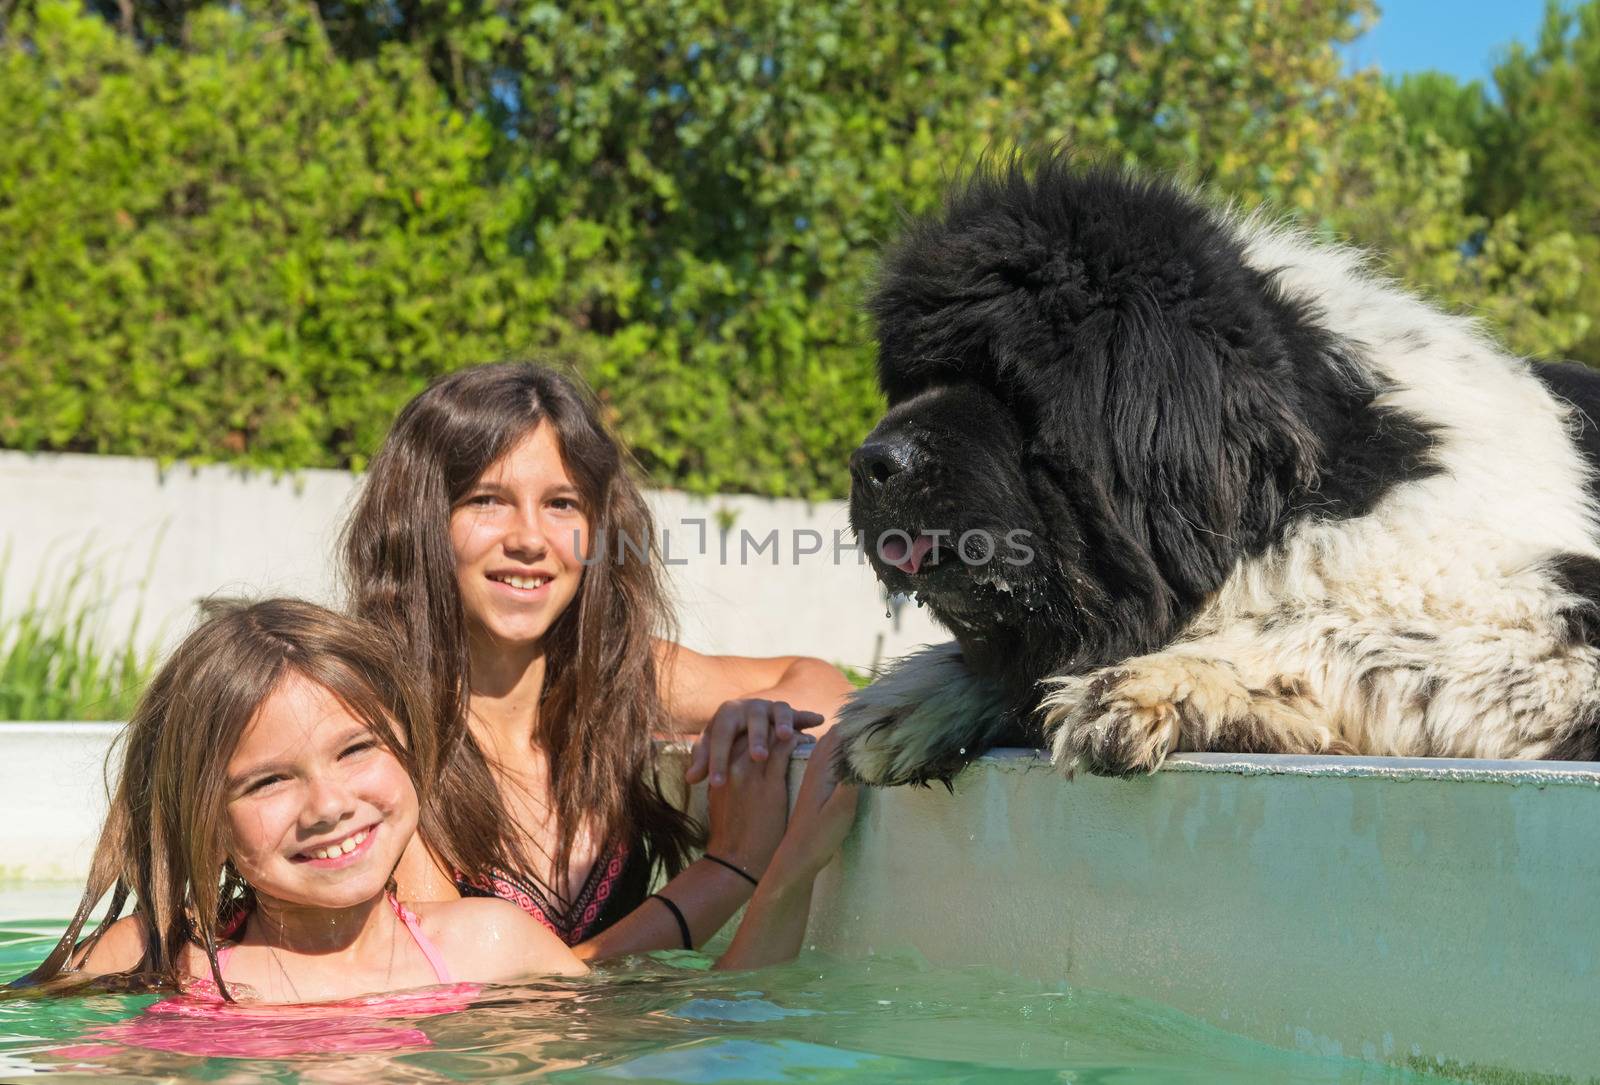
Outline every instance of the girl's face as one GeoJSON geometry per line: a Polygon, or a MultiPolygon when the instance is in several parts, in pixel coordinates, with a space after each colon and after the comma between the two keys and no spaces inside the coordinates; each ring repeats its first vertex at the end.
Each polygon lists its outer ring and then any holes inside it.
{"type": "Polygon", "coordinates": [[[302,906],[343,909],[371,900],[383,892],[418,822],[418,801],[413,784],[399,760],[324,687],[292,672],[262,705],[246,729],[226,766],[226,852],[241,876],[260,896],[302,906]]]}
{"type": "Polygon", "coordinates": [[[540,424],[488,468],[452,511],[450,527],[459,590],[470,625],[507,647],[536,645],[572,601],[581,581],[589,525],[579,490],[565,468],[553,426],[540,424]]]}

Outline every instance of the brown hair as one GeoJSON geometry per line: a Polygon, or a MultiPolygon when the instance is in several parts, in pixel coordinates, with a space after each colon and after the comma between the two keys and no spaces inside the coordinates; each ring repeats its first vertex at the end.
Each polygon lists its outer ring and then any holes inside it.
{"type": "MultiPolygon", "coordinates": [[[[463,369],[436,381],[402,409],[376,458],[344,536],[344,564],[353,612],[391,630],[403,641],[417,675],[429,685],[440,768],[437,789],[457,799],[447,804],[445,831],[470,839],[495,834],[501,854],[513,855],[522,876],[535,877],[484,755],[467,726],[469,661],[467,621],[458,590],[449,527],[451,512],[493,463],[542,423],[553,426],[565,467],[577,486],[589,526],[590,548],[577,597],[548,629],[536,739],[548,758],[552,805],[559,829],[552,869],[565,871],[576,835],[587,821],[607,840],[637,831],[650,860],[675,874],[698,839],[698,829],[659,790],[651,734],[667,722],[659,693],[652,637],[670,633],[670,613],[659,574],[652,518],[619,443],[608,433],[587,390],[580,382],[545,366],[504,362],[463,369]]],[[[489,872],[481,863],[460,868],[471,875],[489,872]]]]}
{"type": "Polygon", "coordinates": [[[43,964],[12,986],[37,984],[60,975],[76,949],[88,950],[119,916],[132,895],[143,921],[144,955],[133,973],[174,986],[182,985],[178,967],[184,945],[197,943],[208,956],[214,981],[227,998],[216,955],[219,932],[253,906],[252,890],[221,857],[225,854],[226,763],[259,709],[291,673],[325,687],[401,761],[418,787],[422,829],[441,841],[437,804],[425,785],[435,759],[430,728],[419,726],[427,702],[405,677],[395,645],[383,631],[310,603],[275,598],[253,604],[215,603],[206,619],[185,638],[154,677],[119,739],[121,763],[80,906],[59,942],[43,964]],[[90,913],[109,892],[112,899],[97,931],[79,948],[76,940],[90,913]]]}

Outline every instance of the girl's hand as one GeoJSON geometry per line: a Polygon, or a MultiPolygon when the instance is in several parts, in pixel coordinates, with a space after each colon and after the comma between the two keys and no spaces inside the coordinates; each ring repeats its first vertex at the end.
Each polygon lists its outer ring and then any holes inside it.
{"type": "Polygon", "coordinates": [[[754,698],[727,701],[720,706],[696,742],[685,778],[692,785],[708,779],[713,789],[722,787],[728,778],[729,766],[735,759],[735,746],[742,738],[750,760],[765,763],[775,751],[775,744],[791,739],[797,731],[822,724],[824,717],[819,713],[796,709],[786,702],[754,698]]]}
{"type": "Polygon", "coordinates": [[[759,761],[745,755],[743,735],[732,743],[732,763],[724,785],[708,788],[708,852],[733,863],[759,879],[784,835],[788,820],[788,792],[787,773],[791,755],[799,741],[799,734],[791,729],[789,736],[775,741],[768,756],[759,761]]]}
{"type": "Polygon", "coordinates": [[[858,792],[856,786],[838,784],[834,766],[840,737],[832,731],[818,742],[813,750],[788,828],[767,872],[761,880],[727,952],[715,964],[718,969],[752,969],[792,959],[800,950],[807,926],[814,879],[836,853],[854,822],[858,792]]]}
{"type": "Polygon", "coordinates": [[[858,785],[839,783],[835,765],[840,739],[839,731],[830,731],[819,740],[811,752],[797,800],[789,815],[788,826],[771,866],[771,878],[809,884],[837,853],[854,822],[859,794],[858,785]]]}

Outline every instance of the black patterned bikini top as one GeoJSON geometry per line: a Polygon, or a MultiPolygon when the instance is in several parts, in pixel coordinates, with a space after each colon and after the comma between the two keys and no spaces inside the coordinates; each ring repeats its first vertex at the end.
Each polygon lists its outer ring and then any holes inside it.
{"type": "Polygon", "coordinates": [[[500,870],[481,876],[467,876],[457,872],[455,879],[456,888],[465,897],[495,897],[515,903],[572,946],[595,936],[642,904],[649,890],[650,871],[643,847],[624,840],[604,849],[596,859],[576,897],[563,909],[533,879],[500,870]]]}

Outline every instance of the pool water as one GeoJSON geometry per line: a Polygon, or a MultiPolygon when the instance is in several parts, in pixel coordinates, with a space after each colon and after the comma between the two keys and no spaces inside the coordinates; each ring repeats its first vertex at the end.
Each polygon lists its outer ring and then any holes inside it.
{"type": "MultiPolygon", "coordinates": [[[[748,974],[708,972],[711,958],[702,954],[664,953],[613,966],[583,979],[486,988],[469,1007],[435,1016],[392,1021],[396,1034],[424,1032],[428,1047],[266,1059],[199,1057],[120,1045],[93,1059],[62,1054],[98,1031],[141,1014],[157,997],[112,995],[0,1002],[0,1081],[38,1074],[127,1081],[171,1080],[389,1083],[470,1081],[637,1082],[968,1082],[1221,1083],[1401,1083],[1448,1080],[1386,1066],[1289,1052],[1242,1039],[1152,1003],[1017,979],[992,970],[935,968],[907,955],[844,961],[809,952],[791,965],[748,974]]],[[[0,924],[0,976],[20,975],[42,958],[63,925],[58,921],[9,920],[0,924]]]]}

